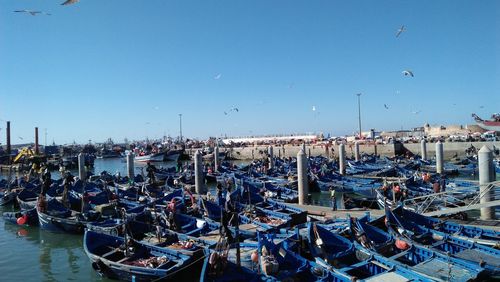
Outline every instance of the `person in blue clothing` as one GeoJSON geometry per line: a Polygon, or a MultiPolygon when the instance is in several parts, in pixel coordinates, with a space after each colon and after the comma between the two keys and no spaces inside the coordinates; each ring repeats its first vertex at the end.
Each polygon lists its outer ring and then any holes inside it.
{"type": "Polygon", "coordinates": [[[439,183],[441,192],[445,192],[446,190],[446,177],[443,173],[440,177],[439,183]]]}

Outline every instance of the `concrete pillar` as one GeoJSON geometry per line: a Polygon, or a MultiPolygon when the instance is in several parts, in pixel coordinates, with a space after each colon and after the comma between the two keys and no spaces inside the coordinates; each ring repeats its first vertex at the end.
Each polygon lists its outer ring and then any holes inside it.
{"type": "Polygon", "coordinates": [[[360,146],[359,141],[356,141],[355,144],[355,161],[358,162],[361,160],[360,155],[360,146]]]}
{"type": "MultiPolygon", "coordinates": [[[[480,199],[481,204],[494,200],[494,191],[490,191],[486,192],[488,188],[488,184],[496,180],[496,175],[495,168],[493,162],[493,153],[487,146],[483,146],[478,153],[479,182],[480,186],[480,195],[483,195],[480,199]]],[[[481,209],[481,220],[490,220],[495,219],[495,207],[486,207],[481,209]]]]}
{"type": "Polygon", "coordinates": [[[377,148],[377,144],[375,142],[374,145],[374,155],[377,156],[378,154],[377,148]]]}
{"type": "Polygon", "coordinates": [[[272,145],[268,147],[269,163],[269,169],[273,169],[274,165],[273,147],[273,146],[272,145]]]}
{"type": "Polygon", "coordinates": [[[79,178],[83,181],[85,181],[86,177],[85,159],[85,154],[83,153],[79,153],[78,158],[78,166],[79,178]]]}
{"type": "Polygon", "coordinates": [[[305,141],[302,145],[302,149],[304,152],[305,154],[306,150],[306,146],[305,141]]]}
{"type": "Polygon", "coordinates": [[[220,164],[219,163],[219,148],[217,145],[214,150],[214,158],[215,168],[214,168],[216,172],[218,172],[220,164]]]}
{"type": "Polygon", "coordinates": [[[342,175],[346,174],[345,173],[346,159],[345,146],[344,144],[340,144],[339,147],[339,173],[342,175]]]}
{"type": "Polygon", "coordinates": [[[423,139],[421,141],[421,156],[422,160],[427,160],[427,154],[426,141],[427,140],[423,139]]]}
{"type": "Polygon", "coordinates": [[[39,155],[39,142],[38,127],[35,127],[35,155],[39,155]]]}
{"type": "Polygon", "coordinates": [[[436,144],[436,173],[440,174],[444,172],[444,167],[443,169],[444,163],[444,156],[443,143],[440,141],[439,140],[436,144]]]}
{"type": "Polygon", "coordinates": [[[308,170],[308,161],[305,154],[304,150],[300,150],[297,155],[297,164],[298,184],[299,200],[299,204],[302,205],[308,204],[308,197],[309,191],[308,182],[308,178],[307,174],[308,170]]]}
{"type": "Polygon", "coordinates": [[[199,150],[196,150],[194,157],[195,175],[195,190],[197,194],[203,194],[205,193],[204,184],[203,166],[202,159],[202,155],[199,150]]]}
{"type": "Polygon", "coordinates": [[[134,154],[133,152],[129,152],[126,156],[127,164],[127,175],[129,179],[133,180],[135,176],[134,163],[134,154]]]}

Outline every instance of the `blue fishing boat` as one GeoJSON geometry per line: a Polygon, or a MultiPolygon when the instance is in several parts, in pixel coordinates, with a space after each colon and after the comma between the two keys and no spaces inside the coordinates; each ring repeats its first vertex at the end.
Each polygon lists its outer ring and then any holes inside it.
{"type": "MultiPolygon", "coordinates": [[[[401,279],[415,281],[431,281],[442,279],[434,275],[434,272],[441,272],[453,270],[453,264],[448,264],[449,260],[444,259],[441,257],[436,257],[435,253],[427,251],[422,248],[409,248],[403,251],[387,255],[388,257],[382,256],[344,238],[323,228],[319,225],[310,223],[308,227],[308,237],[311,254],[315,257],[317,263],[326,267],[333,271],[337,271],[345,275],[359,279],[373,279],[374,281],[388,279],[387,281],[392,281],[401,279]]],[[[467,272],[463,275],[469,275],[465,281],[476,278],[482,269],[478,267],[477,271],[467,272]]],[[[464,274],[459,266],[455,266],[456,273],[464,274]]]]}
{"type": "Polygon", "coordinates": [[[132,239],[128,239],[90,231],[86,231],[84,237],[84,249],[91,262],[94,269],[105,277],[123,280],[148,281],[160,279],[165,279],[170,275],[172,275],[181,270],[193,261],[194,258],[177,251],[166,248],[157,247],[139,242],[132,239]]]}
{"type": "Polygon", "coordinates": [[[421,226],[427,228],[446,233],[458,238],[491,246],[497,246],[500,242],[500,232],[490,229],[481,228],[473,226],[468,226],[449,221],[446,221],[421,215],[406,209],[401,206],[392,211],[395,214],[407,221],[411,221],[411,222],[421,226]]]}
{"type": "Polygon", "coordinates": [[[3,215],[3,219],[7,222],[14,223],[12,224],[24,225],[24,224],[32,226],[38,226],[39,224],[36,208],[33,208],[33,209],[21,211],[13,212],[4,212],[3,215]]]}
{"type": "Polygon", "coordinates": [[[500,264],[500,250],[489,247],[483,245],[458,238],[448,234],[420,226],[402,218],[396,215],[390,211],[386,210],[387,227],[389,232],[393,235],[399,238],[408,238],[412,240],[412,244],[423,246],[438,253],[458,259],[480,268],[484,268],[488,274],[495,276],[499,276],[500,264]]]}
{"type": "Polygon", "coordinates": [[[86,224],[93,219],[87,218],[81,213],[73,211],[67,208],[61,203],[55,199],[51,199],[46,201],[39,201],[36,208],[40,227],[45,230],[53,232],[64,232],[76,234],[83,234],[86,224]]]}

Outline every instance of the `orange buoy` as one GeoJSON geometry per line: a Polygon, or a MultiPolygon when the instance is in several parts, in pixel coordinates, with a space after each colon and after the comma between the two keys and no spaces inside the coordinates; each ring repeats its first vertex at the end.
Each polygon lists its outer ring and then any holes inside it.
{"type": "Polygon", "coordinates": [[[18,218],[17,219],[16,221],[18,225],[23,225],[27,223],[27,219],[28,219],[27,215],[24,215],[18,218]]]}
{"type": "Polygon", "coordinates": [[[402,240],[397,239],[395,242],[395,246],[399,249],[402,250],[406,250],[410,247],[408,243],[402,240]]]}
{"type": "Polygon", "coordinates": [[[251,255],[251,259],[254,263],[258,263],[258,253],[257,251],[253,251],[251,255]]]}

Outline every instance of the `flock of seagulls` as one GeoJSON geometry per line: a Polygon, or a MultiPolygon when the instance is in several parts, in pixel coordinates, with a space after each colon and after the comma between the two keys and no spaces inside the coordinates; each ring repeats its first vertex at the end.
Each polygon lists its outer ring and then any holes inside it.
{"type": "MultiPolygon", "coordinates": [[[[50,16],[52,14],[43,11],[31,10],[27,9],[24,9],[20,10],[16,10],[12,12],[19,13],[25,13],[32,16],[41,15],[46,15],[50,16]]],[[[71,5],[76,3],[80,1],[78,0],[68,0],[60,4],[65,6],[67,5],[71,5]]]]}

